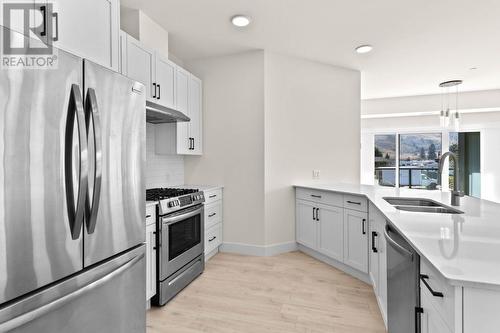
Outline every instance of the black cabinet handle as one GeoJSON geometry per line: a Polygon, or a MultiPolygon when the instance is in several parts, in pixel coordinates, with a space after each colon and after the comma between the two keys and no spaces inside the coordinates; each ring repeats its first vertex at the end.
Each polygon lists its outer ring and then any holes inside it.
{"type": "Polygon", "coordinates": [[[55,21],[55,37],[53,37],[53,41],[58,41],[59,37],[59,33],[58,26],[59,22],[58,17],[58,13],[53,13],[53,17],[55,21]]]}
{"type": "Polygon", "coordinates": [[[362,222],[362,234],[365,235],[366,233],[366,219],[363,219],[362,222]]]}
{"type": "Polygon", "coordinates": [[[213,194],[215,195],[210,195],[209,198],[214,198],[218,195],[213,194]]]}
{"type": "Polygon", "coordinates": [[[146,219],[147,218],[151,217],[151,215],[146,215],[146,219]]]}
{"type": "Polygon", "coordinates": [[[316,221],[315,212],[316,208],[314,206],[312,209],[313,214],[312,212],[313,216],[313,220],[316,221]]]}
{"type": "Polygon", "coordinates": [[[322,196],[320,195],[312,195],[311,193],[311,197],[318,198],[322,198],[322,196]]]}
{"type": "Polygon", "coordinates": [[[361,202],[356,202],[348,200],[347,203],[352,204],[361,205],[361,202]]]}
{"type": "Polygon", "coordinates": [[[415,333],[420,333],[421,331],[421,314],[425,312],[424,311],[422,307],[415,307],[415,333]]]}
{"type": "Polygon", "coordinates": [[[209,238],[209,242],[211,242],[216,239],[216,236],[213,236],[210,240],[209,238]]]}
{"type": "Polygon", "coordinates": [[[161,97],[160,98],[161,94],[161,88],[160,84],[157,84],[158,90],[158,95],[157,99],[160,99],[161,97]]]}
{"type": "Polygon", "coordinates": [[[373,231],[372,232],[372,250],[375,254],[376,252],[377,254],[378,250],[375,245],[375,237],[379,236],[378,235],[377,232],[373,231]]]}
{"type": "Polygon", "coordinates": [[[156,98],[156,83],[153,83],[153,92],[154,90],[153,98],[156,98]]]}
{"type": "Polygon", "coordinates": [[[216,215],[216,213],[211,213],[213,214],[209,214],[208,217],[212,217],[216,215]]]}
{"type": "Polygon", "coordinates": [[[47,30],[47,19],[46,10],[46,6],[40,6],[40,11],[42,12],[43,20],[43,31],[40,32],[41,37],[42,36],[46,36],[47,30]]]}
{"type": "Polygon", "coordinates": [[[434,291],[430,286],[427,280],[429,279],[429,276],[424,274],[421,274],[420,277],[422,281],[427,288],[431,293],[433,296],[438,297],[444,297],[443,293],[441,292],[434,291]]]}
{"type": "Polygon", "coordinates": [[[319,216],[319,210],[321,209],[317,208],[316,209],[316,221],[320,221],[319,216]]]}

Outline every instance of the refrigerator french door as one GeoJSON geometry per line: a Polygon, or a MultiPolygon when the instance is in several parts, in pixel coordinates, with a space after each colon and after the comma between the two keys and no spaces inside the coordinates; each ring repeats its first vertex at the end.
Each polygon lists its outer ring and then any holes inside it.
{"type": "Polygon", "coordinates": [[[61,50],[57,50],[57,68],[23,69],[0,68],[0,332],[145,332],[145,275],[144,240],[145,193],[143,171],[145,160],[145,101],[144,86],[109,70],[61,50]]]}

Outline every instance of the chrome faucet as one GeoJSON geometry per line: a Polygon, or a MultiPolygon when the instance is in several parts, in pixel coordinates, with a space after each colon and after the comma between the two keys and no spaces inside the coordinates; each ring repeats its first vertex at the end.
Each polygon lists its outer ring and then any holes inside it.
{"type": "MultiPolygon", "coordinates": [[[[454,168],[453,187],[453,191],[451,191],[451,206],[460,206],[460,197],[464,196],[464,193],[460,191],[459,171],[459,167],[457,157],[453,152],[445,152],[442,156],[439,162],[439,176],[441,180],[441,177],[446,157],[449,157],[454,160],[454,168]]],[[[441,189],[443,189],[443,185],[442,183],[441,189]]]]}

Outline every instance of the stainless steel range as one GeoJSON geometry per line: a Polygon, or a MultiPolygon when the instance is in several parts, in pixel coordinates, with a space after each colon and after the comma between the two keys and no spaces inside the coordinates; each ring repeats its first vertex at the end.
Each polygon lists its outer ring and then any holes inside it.
{"type": "Polygon", "coordinates": [[[157,223],[157,272],[157,293],[152,301],[154,305],[163,306],[181,290],[203,272],[204,268],[204,210],[203,206],[204,198],[203,192],[193,189],[162,188],[146,190],[146,201],[157,201],[159,217],[157,223]]]}

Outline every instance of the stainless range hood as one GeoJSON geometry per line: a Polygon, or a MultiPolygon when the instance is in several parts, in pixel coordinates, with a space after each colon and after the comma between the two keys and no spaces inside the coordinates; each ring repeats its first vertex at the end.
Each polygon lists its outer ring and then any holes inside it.
{"type": "Polygon", "coordinates": [[[146,122],[155,124],[166,123],[183,122],[187,122],[191,119],[181,112],[180,111],[168,108],[150,101],[146,101],[146,122]]]}

